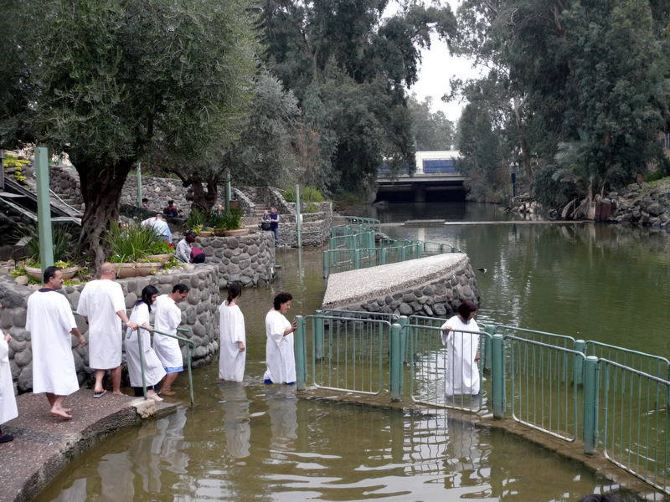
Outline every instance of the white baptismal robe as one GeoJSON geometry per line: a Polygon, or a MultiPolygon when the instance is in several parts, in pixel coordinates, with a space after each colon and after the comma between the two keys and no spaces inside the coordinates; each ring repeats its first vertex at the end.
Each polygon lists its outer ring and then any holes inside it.
{"type": "Polygon", "coordinates": [[[220,320],[220,347],[219,378],[225,380],[242,382],[244,375],[246,356],[246,351],[240,351],[237,343],[242,342],[246,344],[244,317],[238,305],[229,305],[226,300],[219,306],[220,320]]]}
{"type": "MultiPolygon", "coordinates": [[[[155,330],[169,334],[176,335],[178,326],[181,322],[181,310],[174,300],[167,295],[161,295],[156,299],[155,308],[155,317],[154,324],[155,330]]],[[[178,340],[155,333],[153,339],[154,349],[163,366],[168,373],[183,371],[183,358],[178,340]]]]}
{"type": "Polygon", "coordinates": [[[17,417],[18,413],[14,391],[12,376],[9,361],[9,348],[1,329],[0,332],[0,425],[17,417]]]}
{"type": "Polygon", "coordinates": [[[65,396],[76,392],[79,388],[72,349],[72,344],[70,332],[77,327],[69,302],[65,296],[53,290],[42,289],[31,294],[27,303],[27,311],[26,328],[31,334],[31,339],[33,359],[33,393],[47,392],[60,396],[65,396]]]}
{"type": "Polygon", "coordinates": [[[296,380],[296,374],[294,352],[294,338],[293,333],[283,336],[286,329],[291,327],[291,324],[281,312],[273,309],[267,313],[265,321],[267,341],[266,342],[266,356],[267,370],[264,377],[264,381],[268,379],[275,383],[294,383],[296,380]]]}
{"type": "Polygon", "coordinates": [[[479,369],[475,360],[479,347],[479,335],[470,332],[480,332],[475,319],[470,320],[466,325],[457,314],[447,320],[441,327],[442,332],[441,336],[442,342],[447,348],[445,375],[445,395],[449,396],[460,395],[477,395],[480,390],[480,380],[479,369]]]}
{"type": "Polygon", "coordinates": [[[122,358],[122,328],[121,321],[116,312],[125,310],[125,300],[121,286],[112,280],[101,279],[90,281],[82,290],[77,309],[77,313],[88,318],[89,328],[88,332],[89,344],[89,366],[93,369],[112,369],[120,366],[122,358]]]}
{"type": "MultiPolygon", "coordinates": [[[[150,333],[146,329],[141,329],[141,338],[143,363],[144,367],[145,382],[147,386],[153,386],[160,382],[166,374],[162,364],[151,345],[150,333]]],[[[130,382],[132,387],[142,387],[141,361],[140,358],[140,345],[138,342],[137,330],[132,330],[128,328],[126,334],[125,342],[127,363],[130,382]]],[[[134,322],[141,326],[150,323],[150,313],[146,303],[142,302],[133,307],[129,320],[134,322]]]]}

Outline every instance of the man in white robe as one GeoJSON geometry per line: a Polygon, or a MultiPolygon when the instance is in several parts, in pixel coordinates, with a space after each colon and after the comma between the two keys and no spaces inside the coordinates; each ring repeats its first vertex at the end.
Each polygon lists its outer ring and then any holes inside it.
{"type": "Polygon", "coordinates": [[[116,271],[112,263],[103,263],[100,269],[100,279],[91,281],[82,290],[77,309],[78,314],[87,317],[89,325],[89,367],[95,371],[94,397],[101,397],[106,392],[103,388],[102,382],[106,370],[111,370],[113,394],[120,394],[122,351],[122,321],[132,329],[136,329],[137,325],[133,322],[129,322],[126,312],[124,295],[121,286],[115,282],[116,271]]]}
{"type": "MultiPolygon", "coordinates": [[[[178,284],[173,287],[172,293],[159,296],[156,301],[154,326],[156,331],[176,336],[178,327],[181,322],[181,310],[177,304],[187,298],[189,290],[188,285],[178,284]]],[[[171,396],[175,394],[171,387],[179,373],[183,371],[183,359],[181,350],[177,339],[161,335],[160,333],[155,333],[153,338],[154,350],[167,373],[161,385],[160,394],[171,396]]]]}
{"type": "MultiPolygon", "coordinates": [[[[13,381],[9,361],[9,348],[8,344],[11,340],[10,335],[5,335],[0,329],[0,425],[1,425],[17,417],[18,413],[14,391],[13,381]]],[[[3,434],[0,428],[0,443],[4,443],[14,440],[13,436],[7,433],[3,434]]]]}
{"type": "Polygon", "coordinates": [[[65,419],[71,419],[70,409],[63,407],[64,397],[77,391],[79,387],[72,349],[71,334],[77,336],[81,347],[86,344],[86,340],[77,327],[69,302],[65,296],[57,292],[62,286],[63,282],[62,272],[56,267],[48,267],[44,272],[44,287],[30,295],[27,304],[26,328],[31,334],[31,345],[33,357],[33,394],[45,392],[51,408],[50,414],[65,419]]]}
{"type": "Polygon", "coordinates": [[[296,322],[290,323],[285,315],[292,306],[292,296],[288,293],[280,293],[274,298],[273,307],[267,314],[265,319],[266,333],[266,359],[267,369],[264,375],[264,383],[278,383],[293,384],[296,380],[296,375],[294,351],[294,340],[293,333],[297,328],[296,322]]]}

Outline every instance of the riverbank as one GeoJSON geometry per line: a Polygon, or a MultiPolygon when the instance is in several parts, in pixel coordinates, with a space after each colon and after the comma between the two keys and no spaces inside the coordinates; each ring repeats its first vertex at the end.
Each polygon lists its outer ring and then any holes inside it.
{"type": "Polygon", "coordinates": [[[23,394],[17,397],[19,417],[3,425],[3,432],[14,435],[14,441],[0,445],[0,477],[3,481],[3,488],[0,492],[0,502],[15,502],[32,500],[68,465],[72,458],[90,449],[98,442],[124,428],[139,424],[145,419],[163,417],[176,411],[178,404],[148,400],[126,396],[118,396],[108,393],[102,399],[94,399],[90,389],[81,389],[66,398],[66,405],[72,408],[73,420],[63,421],[50,416],[45,394],[23,394]]]}

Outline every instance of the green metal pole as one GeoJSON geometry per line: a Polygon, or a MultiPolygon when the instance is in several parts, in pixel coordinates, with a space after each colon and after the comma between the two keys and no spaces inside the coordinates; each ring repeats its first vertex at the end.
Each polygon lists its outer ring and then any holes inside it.
{"type": "Polygon", "coordinates": [[[385,247],[381,247],[380,250],[380,261],[381,261],[380,265],[385,265],[387,260],[387,250],[385,247]]]}
{"type": "Polygon", "coordinates": [[[505,413],[505,393],[504,382],[505,378],[504,359],[504,340],[502,335],[498,334],[492,336],[492,389],[493,411],[494,418],[503,418],[505,413]]]}
{"type": "Polygon", "coordinates": [[[188,369],[188,373],[189,387],[191,406],[195,405],[194,404],[194,392],[192,372],[192,351],[193,345],[189,343],[187,359],[188,369]]]}
{"type": "Polygon", "coordinates": [[[143,393],[144,399],[146,400],[148,399],[147,394],[147,389],[144,362],[144,353],[141,335],[141,329],[138,325],[137,330],[138,344],[139,350],[140,364],[141,374],[143,393]]]}
{"type": "Polygon", "coordinates": [[[390,383],[391,399],[394,401],[400,401],[402,393],[402,369],[401,336],[402,326],[395,322],[391,327],[390,334],[390,341],[391,355],[390,359],[391,363],[390,374],[390,383]]]}
{"type": "Polygon", "coordinates": [[[484,328],[485,332],[491,335],[489,338],[489,336],[485,337],[484,344],[484,369],[490,371],[492,364],[492,338],[495,334],[495,326],[489,325],[484,328]]]}
{"type": "Polygon", "coordinates": [[[360,249],[357,248],[353,250],[353,259],[354,269],[356,269],[356,270],[361,268],[360,249]]]}
{"type": "Polygon", "coordinates": [[[306,354],[305,331],[305,320],[303,316],[296,316],[297,325],[297,329],[295,333],[295,348],[296,370],[296,385],[298,390],[304,390],[306,381],[306,354]]]}
{"type": "Polygon", "coordinates": [[[595,451],[597,436],[597,392],[598,370],[598,358],[594,356],[588,356],[584,361],[584,452],[592,455],[595,451]]]}
{"type": "Polygon", "coordinates": [[[315,312],[316,316],[314,320],[315,324],[315,338],[314,342],[315,346],[315,357],[319,360],[323,358],[324,332],[324,319],[322,316],[322,311],[318,310],[315,312]]]}
{"type": "MultiPolygon", "coordinates": [[[[574,356],[573,377],[573,382],[578,385],[581,385],[583,382],[583,363],[584,359],[581,355],[577,354],[574,356]]],[[[585,352],[586,344],[585,340],[576,340],[574,346],[574,350],[583,354],[585,352]]]]}
{"type": "Polygon", "coordinates": [[[398,323],[401,327],[401,351],[403,364],[407,364],[408,360],[407,353],[407,340],[409,336],[409,330],[408,326],[409,324],[409,320],[407,316],[399,316],[398,323]]]}
{"type": "Polygon", "coordinates": [[[226,212],[230,210],[231,206],[232,194],[232,187],[231,174],[229,169],[227,169],[226,172],[225,191],[224,206],[226,212]]]}
{"type": "Polygon", "coordinates": [[[48,267],[54,264],[51,216],[49,186],[49,166],[48,149],[45,147],[37,147],[35,151],[35,164],[37,176],[38,219],[38,228],[40,251],[40,261],[42,272],[48,267]]]}
{"type": "Polygon", "coordinates": [[[329,273],[329,263],[330,259],[329,252],[328,250],[324,250],[322,254],[323,260],[322,258],[323,277],[324,279],[328,277],[329,273]]]}
{"type": "Polygon", "coordinates": [[[300,185],[296,183],[295,187],[296,201],[296,213],[297,243],[297,247],[300,248],[302,247],[302,225],[301,204],[300,189],[300,185]]]}
{"type": "Polygon", "coordinates": [[[137,207],[142,207],[143,192],[143,188],[141,162],[138,162],[136,168],[136,203],[137,207]]]}

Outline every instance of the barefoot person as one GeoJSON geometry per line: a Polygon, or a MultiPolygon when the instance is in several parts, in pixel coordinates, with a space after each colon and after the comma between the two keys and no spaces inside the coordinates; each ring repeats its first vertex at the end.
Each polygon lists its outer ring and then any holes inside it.
{"type": "Polygon", "coordinates": [[[103,388],[103,378],[106,370],[111,370],[112,380],[112,389],[114,394],[120,394],[122,351],[122,321],[134,330],[137,326],[134,322],[129,322],[126,312],[125,300],[121,286],[115,282],[116,271],[112,263],[103,263],[100,269],[100,279],[91,281],[85,285],[82,291],[77,308],[77,313],[88,318],[89,325],[89,367],[95,370],[94,398],[101,397],[106,392],[103,388]]]}
{"type": "MultiPolygon", "coordinates": [[[[144,383],[147,388],[147,396],[157,401],[162,401],[156,391],[157,384],[165,377],[166,373],[151,344],[150,334],[145,329],[141,329],[141,349],[138,339],[138,330],[128,327],[125,343],[127,363],[130,382],[137,396],[143,396],[142,363],[144,370],[144,383]],[[142,359],[140,359],[140,350],[142,350],[142,359]]],[[[141,292],[141,297],[136,303],[131,313],[130,319],[140,327],[151,329],[150,320],[150,313],[159,293],[156,287],[148,284],[141,292]]]]}
{"type": "Polygon", "coordinates": [[[267,314],[265,319],[266,333],[266,359],[267,369],[264,375],[264,384],[278,383],[293,384],[296,380],[296,374],[294,352],[294,340],[293,333],[297,328],[296,322],[290,323],[285,315],[292,306],[292,294],[283,292],[275,296],[273,303],[273,307],[267,314]]]}
{"type": "Polygon", "coordinates": [[[31,334],[33,361],[33,394],[45,393],[51,407],[50,414],[65,419],[72,418],[69,409],[63,407],[64,397],[77,391],[79,387],[72,350],[71,333],[77,337],[81,346],[86,345],[86,340],[78,329],[69,302],[65,296],[57,292],[62,286],[63,282],[61,269],[51,266],[44,271],[44,287],[30,295],[27,304],[26,328],[31,334]]]}
{"type": "Polygon", "coordinates": [[[219,378],[223,380],[241,382],[244,376],[246,357],[246,349],[245,324],[244,317],[238,303],[241,293],[241,287],[237,282],[229,285],[227,299],[219,306],[220,320],[220,347],[219,378]]]}
{"type": "MultiPolygon", "coordinates": [[[[5,335],[0,329],[0,425],[1,425],[17,417],[18,414],[10,365],[9,362],[9,349],[8,344],[11,339],[10,335],[5,335]]],[[[0,428],[0,443],[10,442],[15,438],[10,434],[3,434],[0,428]]]]}
{"type": "MultiPolygon", "coordinates": [[[[181,311],[177,303],[184,301],[188,295],[189,289],[185,284],[177,284],[173,288],[171,293],[159,296],[156,301],[155,327],[156,331],[176,336],[178,326],[181,322],[181,311]]],[[[154,349],[167,374],[161,385],[160,394],[170,396],[175,394],[171,387],[179,373],[183,371],[183,359],[181,350],[177,339],[161,335],[160,333],[154,333],[154,349]]]]}

